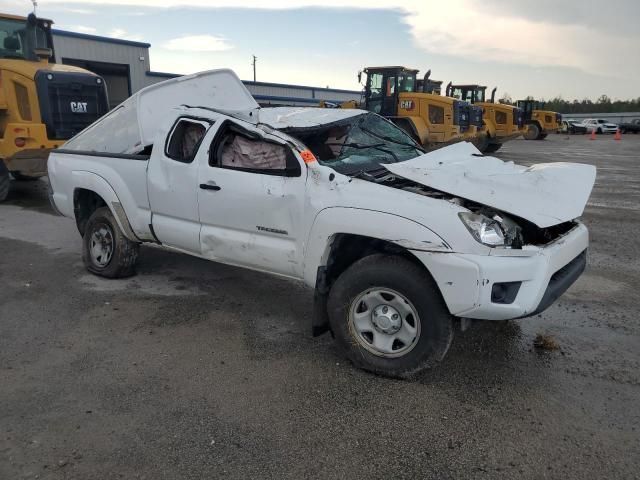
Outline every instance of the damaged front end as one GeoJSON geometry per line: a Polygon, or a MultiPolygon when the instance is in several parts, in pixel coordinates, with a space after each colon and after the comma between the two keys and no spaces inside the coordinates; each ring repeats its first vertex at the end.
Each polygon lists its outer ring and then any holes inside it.
{"type": "Polygon", "coordinates": [[[498,209],[462,198],[415,182],[389,173],[386,168],[364,174],[358,173],[353,176],[389,187],[448,202],[464,208],[469,211],[457,213],[459,218],[474,239],[479,243],[489,247],[519,250],[526,245],[541,247],[556,240],[574,228],[578,223],[573,220],[542,228],[523,218],[508,214],[498,209]]]}

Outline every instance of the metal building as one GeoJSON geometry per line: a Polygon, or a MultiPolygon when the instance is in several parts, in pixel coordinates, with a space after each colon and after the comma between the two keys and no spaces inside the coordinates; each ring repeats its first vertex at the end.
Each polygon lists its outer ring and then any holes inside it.
{"type": "MultiPolygon", "coordinates": [[[[171,73],[155,72],[150,70],[149,50],[151,45],[147,43],[126,40],[59,30],[53,30],[53,38],[57,63],[75,65],[97,73],[105,79],[108,89],[110,107],[114,107],[132,94],[144,87],[177,76],[171,73]]],[[[350,100],[360,100],[361,92],[355,91],[264,82],[242,81],[261,105],[315,106],[322,100],[338,103],[350,100]]]]}

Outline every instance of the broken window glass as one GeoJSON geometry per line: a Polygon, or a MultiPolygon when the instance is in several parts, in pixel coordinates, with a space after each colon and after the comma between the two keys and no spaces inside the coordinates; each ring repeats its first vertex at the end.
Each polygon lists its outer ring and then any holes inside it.
{"type": "Polygon", "coordinates": [[[199,145],[206,132],[205,126],[201,123],[184,119],[181,119],[176,125],[170,137],[166,153],[169,158],[185,163],[192,163],[199,145]]]}
{"type": "Polygon", "coordinates": [[[286,132],[300,140],[310,149],[321,164],[329,166],[342,173],[348,174],[379,169],[381,164],[394,163],[410,159],[425,153],[408,134],[394,124],[373,113],[367,113],[345,119],[335,123],[314,128],[286,129],[286,132]]]}

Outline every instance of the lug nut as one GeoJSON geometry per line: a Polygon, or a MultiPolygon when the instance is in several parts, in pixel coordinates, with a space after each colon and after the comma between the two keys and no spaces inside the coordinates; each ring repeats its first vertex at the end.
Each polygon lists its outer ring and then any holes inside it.
{"type": "Polygon", "coordinates": [[[388,311],[388,307],[384,306],[382,309],[382,312],[386,314],[388,311]]]}

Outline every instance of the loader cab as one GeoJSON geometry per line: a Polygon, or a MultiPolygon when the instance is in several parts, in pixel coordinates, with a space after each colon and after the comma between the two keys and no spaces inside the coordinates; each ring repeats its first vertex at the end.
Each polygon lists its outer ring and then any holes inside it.
{"type": "Polygon", "coordinates": [[[523,116],[525,121],[533,119],[533,112],[536,110],[544,110],[545,104],[546,103],[533,100],[525,100],[517,100],[517,107],[521,109],[523,113],[523,116]]]}
{"type": "Polygon", "coordinates": [[[46,19],[37,18],[33,13],[26,18],[12,15],[0,14],[0,59],[36,61],[45,60],[49,62],[54,62],[54,57],[53,40],[51,30],[51,21],[46,19]]]}
{"type": "Polygon", "coordinates": [[[420,92],[438,95],[441,95],[442,91],[442,81],[433,80],[429,79],[417,79],[417,91],[420,92]]]}
{"type": "Polygon", "coordinates": [[[475,84],[461,85],[448,84],[446,95],[448,96],[474,104],[479,103],[489,102],[493,103],[493,96],[490,100],[486,98],[486,91],[487,87],[475,84]]]}
{"type": "Polygon", "coordinates": [[[418,70],[413,70],[402,67],[376,67],[374,68],[366,68],[364,71],[367,76],[365,88],[365,109],[383,116],[392,117],[398,115],[399,94],[407,92],[416,92],[418,70]]]}

